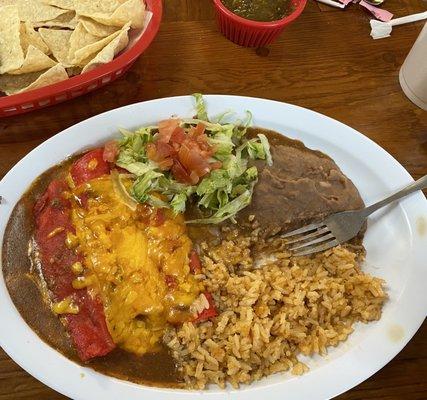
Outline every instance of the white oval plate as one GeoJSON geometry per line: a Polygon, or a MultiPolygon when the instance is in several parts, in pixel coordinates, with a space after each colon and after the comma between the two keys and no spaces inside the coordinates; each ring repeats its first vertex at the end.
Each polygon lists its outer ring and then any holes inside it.
{"type": "MultiPolygon", "coordinates": [[[[181,400],[203,396],[210,399],[234,399],[257,400],[262,396],[267,399],[282,399],[286,392],[286,400],[301,399],[327,399],[348,390],[369,377],[391,360],[405,345],[415,333],[425,318],[427,309],[427,269],[425,263],[427,252],[427,200],[420,191],[371,219],[365,239],[367,262],[365,270],[386,280],[389,299],[384,308],[381,320],[367,325],[358,324],[348,341],[335,348],[331,348],[327,356],[308,359],[310,371],[299,378],[288,374],[276,374],[239,390],[228,389],[224,392],[216,388],[200,392],[145,387],[106,376],[72,362],[44,343],[26,324],[12,303],[1,274],[0,283],[0,310],[1,316],[0,345],[19,365],[39,380],[61,393],[75,399],[112,399],[181,400]]],[[[320,150],[331,156],[358,188],[365,202],[369,203],[413,181],[411,177],[395,159],[372,141],[348,126],[320,114],[292,105],[260,99],[231,96],[206,96],[209,114],[217,115],[227,110],[233,110],[241,116],[248,109],[254,114],[254,125],[272,129],[302,141],[309,147],[320,150]]],[[[70,155],[103,142],[117,134],[117,127],[135,128],[139,126],[151,124],[174,115],[189,117],[194,114],[192,97],[175,97],[140,103],[113,110],[89,119],[69,128],[40,145],[16,165],[0,183],[0,194],[4,197],[0,208],[0,243],[2,243],[5,227],[14,206],[33,180],[50,167],[60,162],[70,155]]]]}

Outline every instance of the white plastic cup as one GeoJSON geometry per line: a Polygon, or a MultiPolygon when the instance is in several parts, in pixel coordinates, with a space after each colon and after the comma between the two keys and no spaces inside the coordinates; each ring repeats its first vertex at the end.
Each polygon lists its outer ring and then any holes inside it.
{"type": "Polygon", "coordinates": [[[424,110],[427,110],[427,22],[425,25],[406,58],[399,72],[399,80],[403,91],[408,98],[416,105],[424,110]]]}

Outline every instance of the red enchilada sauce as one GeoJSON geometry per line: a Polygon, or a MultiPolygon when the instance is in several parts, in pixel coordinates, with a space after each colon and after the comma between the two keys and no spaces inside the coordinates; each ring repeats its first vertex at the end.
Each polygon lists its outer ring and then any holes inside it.
{"type": "MultiPolygon", "coordinates": [[[[64,316],[66,328],[82,361],[87,361],[92,358],[106,355],[115,348],[114,344],[107,327],[102,303],[98,296],[89,293],[87,288],[75,289],[72,284],[76,277],[72,270],[72,266],[82,262],[82,258],[67,242],[67,235],[76,233],[70,217],[71,211],[71,202],[63,195],[68,191],[68,186],[65,180],[53,180],[42,197],[35,203],[34,212],[36,225],[35,232],[35,239],[41,263],[40,267],[51,295],[51,300],[55,302],[58,313],[64,316]]],[[[72,166],[72,175],[74,182],[80,184],[109,172],[108,164],[102,160],[102,150],[99,157],[99,149],[86,154],[78,163],[72,166]],[[97,168],[89,169],[84,165],[87,158],[97,161],[97,168]]]]}

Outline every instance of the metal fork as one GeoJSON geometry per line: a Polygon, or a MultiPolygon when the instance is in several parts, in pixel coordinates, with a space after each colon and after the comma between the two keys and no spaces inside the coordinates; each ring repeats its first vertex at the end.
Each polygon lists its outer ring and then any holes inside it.
{"type": "Polygon", "coordinates": [[[300,256],[307,255],[326,250],[345,242],[355,237],[359,232],[368,216],[379,209],[389,204],[418,190],[427,189],[427,174],[403,189],[372,205],[359,210],[339,212],[331,215],[319,223],[314,223],[281,235],[282,238],[292,238],[286,242],[293,245],[290,249],[294,256],[300,256]],[[305,234],[296,238],[292,236],[305,234]]]}

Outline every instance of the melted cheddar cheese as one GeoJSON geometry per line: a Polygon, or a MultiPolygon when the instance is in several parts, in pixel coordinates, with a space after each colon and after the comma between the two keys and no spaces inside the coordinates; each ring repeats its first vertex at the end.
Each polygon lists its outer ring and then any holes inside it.
{"type": "MultiPolygon", "coordinates": [[[[158,211],[141,205],[134,211],[127,206],[115,190],[110,175],[92,180],[76,188],[71,189],[72,209],[72,221],[76,230],[75,234],[67,238],[67,243],[82,255],[84,260],[82,269],[75,267],[76,279],[72,282],[75,288],[88,287],[100,296],[103,302],[109,331],[115,343],[126,350],[138,354],[155,351],[168,323],[181,323],[191,318],[190,306],[199,295],[201,287],[190,272],[188,255],[191,249],[192,243],[186,233],[184,219],[165,210],[165,220],[158,226],[153,226],[148,214],[158,211]]],[[[123,182],[128,186],[130,182],[123,182]]]]}

